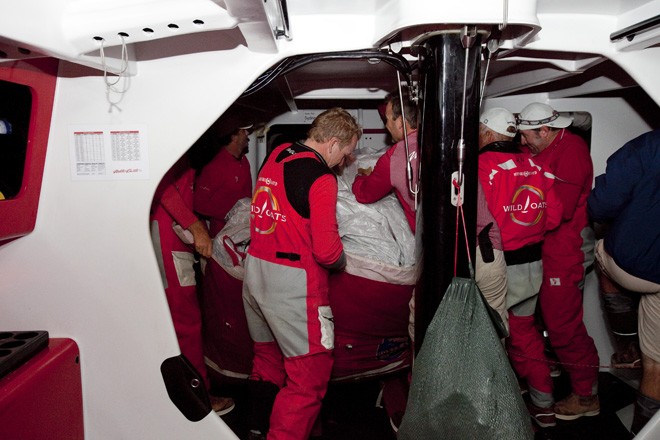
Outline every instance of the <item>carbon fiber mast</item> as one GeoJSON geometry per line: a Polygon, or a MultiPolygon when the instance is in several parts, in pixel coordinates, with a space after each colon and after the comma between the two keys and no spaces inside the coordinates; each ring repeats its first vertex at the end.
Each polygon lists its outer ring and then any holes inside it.
{"type": "MultiPolygon", "coordinates": [[[[456,206],[451,202],[456,195],[452,180],[458,176],[460,157],[463,174],[462,181],[465,219],[471,256],[475,250],[478,153],[478,124],[480,93],[480,46],[481,34],[464,28],[431,33],[418,46],[420,64],[420,105],[422,116],[420,135],[421,161],[421,225],[418,220],[418,241],[421,235],[423,250],[422,273],[416,291],[415,344],[418,351],[427,328],[435,313],[454,274],[454,255],[456,247],[456,206]]],[[[457,276],[470,277],[463,233],[461,227],[458,244],[457,276]]]]}

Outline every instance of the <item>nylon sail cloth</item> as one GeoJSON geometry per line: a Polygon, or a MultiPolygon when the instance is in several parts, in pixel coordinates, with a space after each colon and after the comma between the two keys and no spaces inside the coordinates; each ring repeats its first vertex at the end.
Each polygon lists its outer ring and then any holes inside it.
{"type": "Polygon", "coordinates": [[[489,317],[479,291],[474,280],[454,277],[429,326],[421,348],[414,364],[409,398],[405,414],[398,433],[398,440],[483,439],[532,440],[534,436],[529,417],[519,391],[518,384],[503,348],[489,317]]]}

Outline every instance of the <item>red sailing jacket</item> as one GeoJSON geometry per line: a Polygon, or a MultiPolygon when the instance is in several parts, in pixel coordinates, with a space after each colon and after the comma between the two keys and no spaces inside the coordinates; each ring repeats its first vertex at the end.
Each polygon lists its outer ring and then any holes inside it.
{"type": "Polygon", "coordinates": [[[517,144],[509,141],[490,143],[479,151],[479,178],[483,188],[489,208],[500,226],[503,249],[507,251],[516,250],[525,246],[541,242],[546,232],[555,228],[561,223],[562,207],[553,187],[555,177],[535,163],[531,155],[520,150],[517,144]]]}
{"type": "Polygon", "coordinates": [[[210,233],[213,238],[225,225],[225,217],[229,211],[240,198],[252,197],[252,179],[249,161],[244,155],[239,159],[235,158],[224,146],[211,161],[201,171],[195,182],[194,203],[194,211],[210,219],[210,233]]]}
{"type": "Polygon", "coordinates": [[[409,183],[407,177],[407,160],[404,140],[398,142],[384,153],[377,162],[370,176],[360,175],[356,176],[352,186],[352,190],[358,202],[363,203],[373,203],[380,200],[394,190],[396,195],[402,206],[412,232],[415,233],[416,221],[415,201],[408,185],[417,186],[418,160],[417,129],[408,133],[408,154],[411,162],[413,183],[409,183]]]}
{"type": "Polygon", "coordinates": [[[152,207],[152,218],[156,218],[164,222],[162,228],[171,228],[171,224],[172,220],[176,221],[180,226],[186,229],[198,219],[192,210],[193,202],[193,187],[195,171],[187,165],[186,159],[184,158],[178,161],[165,175],[156,190],[154,197],[154,204],[152,207]]]}
{"type": "Polygon", "coordinates": [[[274,263],[306,269],[308,276],[308,291],[319,291],[327,293],[328,285],[327,267],[331,266],[343,257],[343,247],[339,236],[336,217],[337,185],[336,178],[320,155],[303,144],[283,144],[272,151],[259,174],[251,206],[251,243],[248,251],[250,255],[274,263]]]}
{"type": "Polygon", "coordinates": [[[593,248],[593,243],[585,237],[590,235],[587,231],[589,227],[587,209],[587,199],[591,191],[593,180],[593,166],[587,143],[579,136],[572,133],[567,129],[562,129],[553,142],[541,152],[534,156],[534,160],[546,169],[550,170],[556,177],[555,190],[562,202],[563,216],[561,226],[546,235],[543,250],[543,259],[544,269],[552,268],[561,271],[583,271],[582,264],[592,258],[588,255],[593,248]]]}

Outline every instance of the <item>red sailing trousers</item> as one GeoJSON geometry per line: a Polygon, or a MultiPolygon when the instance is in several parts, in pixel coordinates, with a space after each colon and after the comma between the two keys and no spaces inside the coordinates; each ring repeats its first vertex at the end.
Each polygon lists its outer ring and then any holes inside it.
{"type": "Polygon", "coordinates": [[[275,384],[281,388],[275,400],[270,419],[270,428],[267,436],[267,440],[291,440],[296,439],[307,440],[321,409],[322,400],[325,395],[333,364],[332,352],[328,351],[284,359],[276,341],[265,343],[255,343],[255,352],[252,379],[261,379],[275,384]]]}
{"type": "Polygon", "coordinates": [[[570,269],[554,267],[544,261],[544,277],[539,296],[541,310],[550,342],[564,369],[570,375],[573,392],[584,397],[594,394],[597,386],[599,358],[593,340],[588,334],[583,321],[583,293],[579,286],[583,278],[583,266],[579,264],[572,265],[570,269]]]}

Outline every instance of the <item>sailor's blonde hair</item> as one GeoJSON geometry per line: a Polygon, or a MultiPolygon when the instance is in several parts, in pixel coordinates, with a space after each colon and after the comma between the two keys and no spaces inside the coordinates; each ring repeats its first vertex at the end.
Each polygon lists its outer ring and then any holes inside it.
{"type": "Polygon", "coordinates": [[[308,133],[308,137],[319,143],[325,142],[335,136],[340,142],[341,148],[351,143],[354,137],[360,138],[362,134],[362,130],[353,117],[346,110],[336,107],[325,111],[316,117],[308,133]]]}

